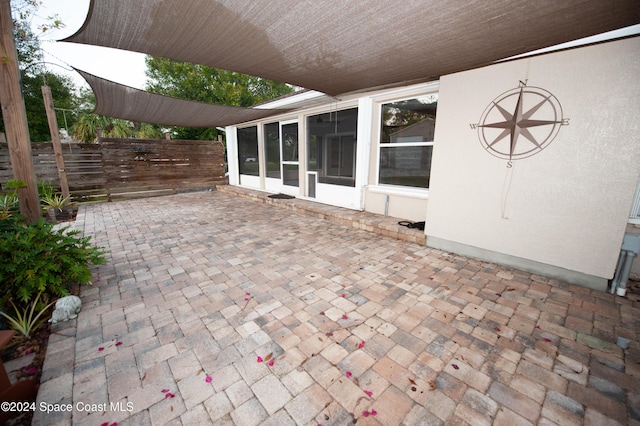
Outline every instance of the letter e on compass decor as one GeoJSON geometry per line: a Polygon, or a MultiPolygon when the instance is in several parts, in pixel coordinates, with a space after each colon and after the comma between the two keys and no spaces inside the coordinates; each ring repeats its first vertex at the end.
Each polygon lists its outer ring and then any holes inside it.
{"type": "Polygon", "coordinates": [[[507,167],[512,167],[512,161],[528,157],[538,153],[550,144],[558,134],[561,126],[569,124],[569,119],[563,117],[561,105],[555,96],[542,88],[529,86],[526,81],[519,81],[519,86],[498,96],[487,106],[478,123],[471,124],[471,129],[477,130],[479,139],[484,148],[491,154],[499,158],[508,160],[507,167]]]}

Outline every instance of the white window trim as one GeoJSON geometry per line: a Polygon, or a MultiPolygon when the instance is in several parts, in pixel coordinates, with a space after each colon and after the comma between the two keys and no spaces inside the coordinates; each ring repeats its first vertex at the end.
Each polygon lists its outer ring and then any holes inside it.
{"type": "Polygon", "coordinates": [[[380,142],[380,123],[382,119],[382,105],[390,102],[406,100],[439,93],[439,81],[431,82],[416,88],[403,89],[374,98],[373,140],[376,146],[375,163],[375,184],[367,187],[374,192],[383,192],[392,194],[411,196],[418,198],[428,198],[429,188],[424,188],[394,185],[382,184],[379,182],[380,176],[380,154],[381,148],[390,147],[434,146],[436,140],[427,142],[387,143],[380,142]]]}
{"type": "Polygon", "coordinates": [[[382,184],[372,185],[368,186],[369,192],[409,197],[419,199],[429,199],[429,189],[425,188],[392,185],[382,184]]]}

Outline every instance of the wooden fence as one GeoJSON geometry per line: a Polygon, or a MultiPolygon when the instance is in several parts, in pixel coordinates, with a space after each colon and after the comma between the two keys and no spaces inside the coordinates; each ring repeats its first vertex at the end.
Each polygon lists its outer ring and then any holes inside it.
{"type": "MultiPolygon", "coordinates": [[[[208,188],[228,183],[225,174],[223,143],[216,141],[156,140],[102,138],[95,144],[62,143],[62,148],[66,174],[71,195],[74,201],[100,201],[170,194],[208,188]]],[[[48,182],[59,189],[60,185],[52,143],[32,143],[33,159],[37,180],[48,182]]],[[[7,144],[0,142],[0,184],[13,178],[7,144]]]]}

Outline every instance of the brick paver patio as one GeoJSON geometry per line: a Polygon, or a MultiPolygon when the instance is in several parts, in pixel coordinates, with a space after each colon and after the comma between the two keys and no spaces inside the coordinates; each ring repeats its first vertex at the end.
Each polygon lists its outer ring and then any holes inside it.
{"type": "Polygon", "coordinates": [[[53,326],[37,404],[51,404],[49,414],[39,410],[34,417],[35,425],[145,425],[149,424],[282,425],[390,425],[488,424],[503,425],[565,425],[640,424],[640,301],[636,294],[622,298],[448,253],[305,214],[218,191],[82,206],[75,225],[110,251],[109,262],[96,268],[93,286],[80,288],[83,308],[77,319],[53,326]],[[616,345],[618,336],[629,339],[628,350],[616,345]]]}

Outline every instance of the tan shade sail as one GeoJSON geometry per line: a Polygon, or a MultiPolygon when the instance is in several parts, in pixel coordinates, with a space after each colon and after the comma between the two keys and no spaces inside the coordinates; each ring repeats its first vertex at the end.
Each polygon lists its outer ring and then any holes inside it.
{"type": "Polygon", "coordinates": [[[209,128],[241,123],[288,111],[284,109],[267,109],[232,107],[185,100],[147,92],[109,81],[83,71],[77,70],[90,85],[96,97],[96,106],[93,112],[97,114],[139,122],[171,126],[177,126],[193,128],[209,128]]]}
{"type": "Polygon", "coordinates": [[[365,0],[92,0],[89,15],[83,27],[66,41],[118,48],[240,72],[316,90],[333,95],[369,88],[435,79],[443,75],[485,65],[497,60],[635,24],[640,23],[640,3],[635,0],[365,0]]]}

